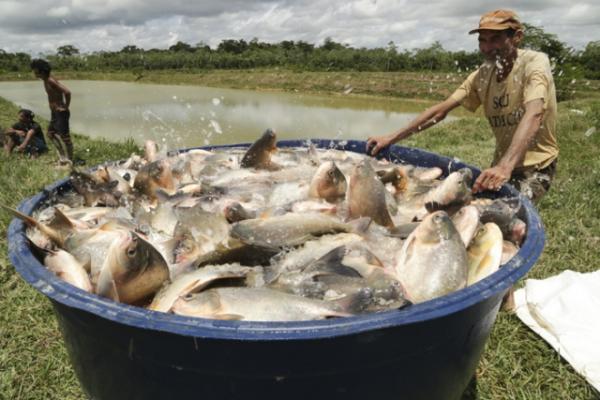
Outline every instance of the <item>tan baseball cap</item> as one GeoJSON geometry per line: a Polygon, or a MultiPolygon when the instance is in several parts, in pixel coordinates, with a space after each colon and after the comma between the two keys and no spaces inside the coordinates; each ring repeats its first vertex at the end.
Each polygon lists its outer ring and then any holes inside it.
{"type": "Polygon", "coordinates": [[[508,10],[504,10],[500,9],[486,13],[482,16],[479,22],[479,27],[470,31],[469,34],[477,33],[481,30],[504,30],[509,29],[522,30],[523,26],[515,12],[508,10]]]}

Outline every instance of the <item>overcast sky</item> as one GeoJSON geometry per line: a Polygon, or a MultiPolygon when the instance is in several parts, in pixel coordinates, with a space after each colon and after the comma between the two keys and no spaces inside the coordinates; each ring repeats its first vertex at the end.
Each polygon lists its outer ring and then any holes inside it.
{"type": "Polygon", "coordinates": [[[481,14],[500,7],[514,9],[520,16],[522,21],[541,27],[547,32],[556,34],[560,40],[577,49],[582,49],[589,41],[600,40],[600,0],[573,1],[559,0],[509,0],[502,2],[483,0],[431,0],[422,2],[401,0],[195,0],[0,0],[0,49],[10,52],[22,51],[34,55],[54,53],[60,45],[72,44],[82,52],[102,50],[119,50],[128,44],[144,48],[167,48],[180,40],[193,45],[203,42],[215,48],[222,39],[254,39],[269,42],[279,42],[283,40],[300,40],[321,45],[326,37],[356,47],[384,47],[392,40],[399,49],[424,48],[439,40],[447,50],[473,50],[477,48],[476,37],[468,35],[467,31],[476,27],[481,14]]]}

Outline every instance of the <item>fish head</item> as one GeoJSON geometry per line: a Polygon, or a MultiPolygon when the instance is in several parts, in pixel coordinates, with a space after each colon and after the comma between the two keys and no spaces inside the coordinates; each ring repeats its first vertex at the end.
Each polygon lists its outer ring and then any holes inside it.
{"type": "Polygon", "coordinates": [[[394,179],[392,183],[395,188],[397,193],[404,193],[408,187],[409,179],[408,174],[405,169],[396,167],[393,169],[394,173],[394,179]]]}
{"type": "Polygon", "coordinates": [[[471,191],[471,184],[473,175],[471,170],[468,168],[464,168],[453,172],[443,181],[448,185],[447,189],[449,193],[455,197],[457,201],[462,201],[470,199],[471,191]]]}
{"type": "Polygon", "coordinates": [[[144,246],[139,244],[139,236],[131,231],[124,231],[114,243],[109,251],[114,263],[112,266],[112,274],[115,279],[124,278],[136,273],[137,273],[140,268],[144,268],[147,264],[148,260],[148,252],[144,250],[144,246]]]}
{"type": "Polygon", "coordinates": [[[453,236],[458,234],[454,225],[445,211],[437,211],[427,215],[415,230],[415,235],[420,242],[427,243],[438,243],[443,241],[450,240],[453,236]]]}
{"type": "Polygon", "coordinates": [[[275,131],[269,128],[263,134],[259,140],[264,149],[271,151],[275,151],[276,149],[276,141],[277,137],[275,131]]]}
{"type": "Polygon", "coordinates": [[[474,239],[477,243],[487,243],[498,242],[502,243],[503,239],[503,235],[498,226],[494,223],[490,222],[482,225],[479,229],[474,239]]]}
{"type": "Polygon", "coordinates": [[[344,175],[333,161],[326,161],[318,168],[311,183],[311,191],[315,197],[323,198],[327,200],[331,200],[345,195],[347,187],[346,179],[344,175]]]}
{"type": "Polygon", "coordinates": [[[188,294],[178,299],[174,304],[172,309],[174,313],[184,315],[189,315],[197,317],[214,318],[223,313],[220,297],[217,291],[213,290],[207,290],[202,292],[194,294],[188,294]]]}
{"type": "Polygon", "coordinates": [[[225,207],[223,211],[225,217],[229,223],[239,222],[243,220],[252,218],[253,216],[238,202],[232,202],[225,207]]]}
{"type": "Polygon", "coordinates": [[[353,171],[353,176],[361,179],[372,178],[375,176],[375,172],[369,160],[368,159],[364,159],[359,162],[355,167],[353,171]]]}
{"type": "Polygon", "coordinates": [[[174,250],[175,263],[181,263],[192,259],[200,255],[200,251],[196,243],[191,235],[184,235],[177,243],[174,250]]]}
{"type": "Polygon", "coordinates": [[[265,169],[274,169],[277,167],[270,162],[271,153],[277,149],[276,144],[276,133],[271,129],[267,129],[260,138],[253,143],[244,155],[240,163],[241,167],[246,168],[251,167],[265,169]]]}
{"type": "Polygon", "coordinates": [[[472,197],[471,185],[472,173],[469,168],[464,168],[451,173],[443,180],[439,186],[429,192],[426,197],[426,202],[425,206],[429,212],[441,209],[445,209],[453,205],[460,204],[464,204],[470,201],[472,197]]]}
{"type": "Polygon", "coordinates": [[[125,231],[118,240],[115,246],[111,246],[112,260],[115,262],[110,266],[112,273],[112,277],[118,285],[127,283],[137,279],[146,274],[156,274],[161,283],[155,287],[159,287],[169,276],[167,263],[164,258],[156,248],[149,242],[133,231],[125,231]]]}

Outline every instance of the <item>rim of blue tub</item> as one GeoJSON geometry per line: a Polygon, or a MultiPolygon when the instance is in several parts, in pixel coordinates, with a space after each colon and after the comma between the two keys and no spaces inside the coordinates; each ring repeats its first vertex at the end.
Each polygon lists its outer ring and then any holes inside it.
{"type": "MultiPolygon", "coordinates": [[[[544,228],[538,213],[530,201],[510,185],[503,185],[497,196],[519,196],[526,213],[527,235],[517,254],[496,272],[473,285],[444,296],[398,310],[391,310],[348,317],[319,320],[283,322],[226,321],[174,315],[116,302],[81,290],[63,281],[43,266],[30,250],[25,234],[26,225],[20,219],[12,219],[8,231],[9,258],[23,279],[41,293],[62,304],[123,324],[138,328],[162,331],[180,335],[202,338],[248,340],[308,340],[349,335],[379,329],[411,324],[447,316],[465,309],[507,289],[528,272],[542,252],[545,240],[544,228]]],[[[435,154],[421,149],[392,146],[379,154],[377,158],[385,158],[393,162],[406,163],[427,167],[440,166],[446,174],[465,167],[472,169],[475,178],[481,171],[457,160],[435,154]]],[[[306,139],[277,141],[278,147],[306,147],[310,142],[320,148],[332,148],[365,154],[366,142],[353,140],[306,139]]],[[[67,184],[69,180],[65,178],[48,186],[41,192],[22,201],[17,208],[29,216],[51,194],[67,184]]],[[[249,143],[201,147],[179,150],[174,153],[181,153],[194,149],[208,149],[248,147],[249,143]]]]}

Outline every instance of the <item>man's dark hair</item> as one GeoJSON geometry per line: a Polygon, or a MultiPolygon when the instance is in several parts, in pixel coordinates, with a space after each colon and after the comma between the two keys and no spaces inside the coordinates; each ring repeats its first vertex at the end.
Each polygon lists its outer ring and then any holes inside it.
{"type": "Polygon", "coordinates": [[[514,37],[514,36],[516,33],[518,31],[513,28],[508,28],[510,29],[506,29],[505,31],[508,37],[510,38],[514,37]]]}
{"type": "Polygon", "coordinates": [[[45,60],[41,59],[35,59],[31,61],[30,67],[32,70],[36,70],[46,75],[49,75],[51,71],[51,67],[49,63],[45,60]]]}

